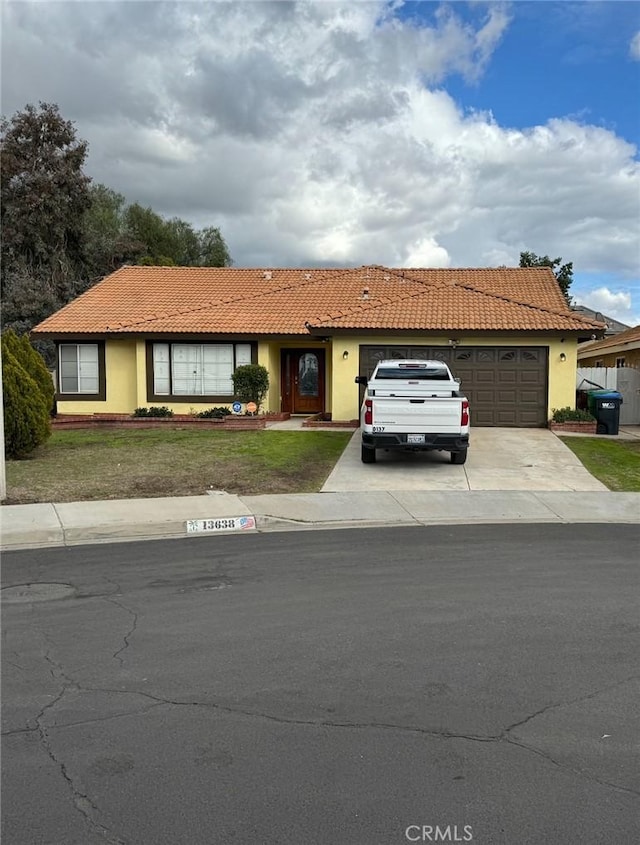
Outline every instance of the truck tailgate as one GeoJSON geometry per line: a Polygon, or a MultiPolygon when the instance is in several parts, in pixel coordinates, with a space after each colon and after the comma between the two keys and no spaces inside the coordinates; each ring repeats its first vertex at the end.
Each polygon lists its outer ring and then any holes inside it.
{"type": "Polygon", "coordinates": [[[394,430],[409,433],[431,432],[448,433],[459,433],[461,420],[462,399],[458,397],[443,397],[424,399],[414,399],[399,397],[380,397],[376,395],[373,405],[373,426],[388,426],[394,430]]]}

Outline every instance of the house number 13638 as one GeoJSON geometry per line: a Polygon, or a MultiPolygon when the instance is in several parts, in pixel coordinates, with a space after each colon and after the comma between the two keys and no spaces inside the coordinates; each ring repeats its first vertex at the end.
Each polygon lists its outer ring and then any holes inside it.
{"type": "Polygon", "coordinates": [[[235,528],[235,519],[219,519],[215,520],[203,520],[203,530],[227,529],[231,529],[235,528]]]}

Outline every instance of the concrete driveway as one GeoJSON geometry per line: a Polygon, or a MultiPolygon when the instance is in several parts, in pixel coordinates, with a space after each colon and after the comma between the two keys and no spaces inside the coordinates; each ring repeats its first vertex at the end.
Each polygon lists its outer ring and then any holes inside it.
{"type": "Polygon", "coordinates": [[[607,491],[606,487],[589,473],[571,451],[548,429],[478,428],[473,430],[466,465],[451,465],[449,452],[405,453],[379,450],[376,464],[363,465],[360,458],[360,430],[356,431],[348,446],[322,488],[322,492],[421,490],[443,490],[464,491],[469,490],[568,491],[607,491]]]}

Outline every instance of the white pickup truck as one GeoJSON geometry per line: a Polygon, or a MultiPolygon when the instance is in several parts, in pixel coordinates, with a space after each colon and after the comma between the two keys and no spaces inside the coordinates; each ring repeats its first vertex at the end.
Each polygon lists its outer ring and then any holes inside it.
{"type": "Polygon", "coordinates": [[[375,463],[376,449],[427,450],[450,451],[453,464],[465,464],[469,442],[469,402],[460,391],[460,385],[444,362],[425,360],[386,360],[378,362],[370,380],[365,376],[357,376],[355,382],[367,387],[361,410],[361,458],[363,463],[375,463]]]}

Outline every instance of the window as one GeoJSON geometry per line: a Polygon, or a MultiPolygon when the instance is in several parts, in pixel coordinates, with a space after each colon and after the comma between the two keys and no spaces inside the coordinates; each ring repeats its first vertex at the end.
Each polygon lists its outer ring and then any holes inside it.
{"type": "Polygon", "coordinates": [[[248,343],[221,343],[213,344],[191,343],[154,343],[152,347],[151,362],[151,391],[154,397],[170,396],[175,397],[200,397],[210,396],[231,398],[233,394],[233,385],[232,374],[238,366],[252,363],[252,345],[248,343]]]}
{"type": "Polygon", "coordinates": [[[604,363],[602,359],[598,360],[596,360],[594,366],[597,368],[602,368],[604,365],[604,363]]]}
{"type": "Polygon", "coordinates": [[[100,360],[98,344],[60,344],[59,349],[59,393],[64,394],[85,394],[94,396],[100,393],[100,360]]]}
{"type": "Polygon", "coordinates": [[[450,381],[450,376],[446,369],[439,367],[432,367],[422,366],[421,368],[408,366],[400,368],[381,368],[377,370],[376,378],[382,380],[392,379],[415,380],[441,380],[450,381]]]}
{"type": "Polygon", "coordinates": [[[299,356],[298,369],[298,391],[300,396],[319,397],[319,368],[318,355],[314,353],[305,353],[299,356]]]}
{"type": "Polygon", "coordinates": [[[621,368],[625,366],[625,358],[623,357],[617,357],[616,360],[616,368],[621,368]]]}

